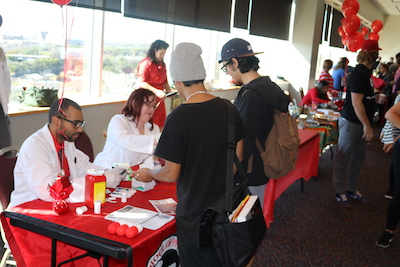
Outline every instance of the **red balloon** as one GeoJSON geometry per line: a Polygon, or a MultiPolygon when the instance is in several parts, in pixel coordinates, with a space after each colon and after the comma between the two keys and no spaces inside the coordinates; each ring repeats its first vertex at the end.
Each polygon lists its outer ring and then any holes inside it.
{"type": "Polygon", "coordinates": [[[355,15],[358,13],[359,9],[359,4],[357,0],[345,0],[342,5],[342,14],[346,17],[350,17],[351,15],[355,15]]]}
{"type": "Polygon", "coordinates": [[[345,34],[343,28],[343,26],[339,26],[338,29],[338,33],[342,38],[345,34]]]}
{"type": "Polygon", "coordinates": [[[360,27],[361,22],[359,17],[356,15],[351,15],[353,16],[346,17],[342,19],[342,25],[344,30],[347,35],[351,35],[357,31],[360,27]]]}
{"type": "Polygon", "coordinates": [[[67,5],[73,0],[51,0],[52,2],[61,6],[66,5],[67,5]]]}
{"type": "Polygon", "coordinates": [[[362,47],[362,43],[364,42],[364,35],[360,32],[356,32],[349,36],[348,47],[351,52],[355,52],[362,47]]]}
{"type": "Polygon", "coordinates": [[[379,41],[379,34],[376,32],[372,32],[369,34],[369,38],[368,39],[372,40],[379,41]]]}
{"type": "Polygon", "coordinates": [[[382,21],[378,20],[374,20],[371,25],[371,26],[373,30],[373,32],[377,33],[382,29],[383,25],[382,21]]]}
{"type": "Polygon", "coordinates": [[[369,30],[367,26],[366,28],[365,25],[361,30],[361,32],[364,36],[368,34],[369,30]]]}
{"type": "Polygon", "coordinates": [[[344,46],[348,46],[349,36],[348,35],[344,35],[341,39],[342,43],[344,46]]]}

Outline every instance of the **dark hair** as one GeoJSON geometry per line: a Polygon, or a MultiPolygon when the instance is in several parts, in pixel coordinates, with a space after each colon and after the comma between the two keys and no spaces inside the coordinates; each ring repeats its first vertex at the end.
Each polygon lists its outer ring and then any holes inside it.
{"type": "Polygon", "coordinates": [[[382,63],[379,65],[388,71],[389,67],[389,64],[383,63],[382,63]]]}
{"type": "Polygon", "coordinates": [[[204,79],[200,80],[196,80],[190,81],[181,82],[183,83],[185,87],[190,87],[192,85],[204,82],[204,79]]]}
{"type": "Polygon", "coordinates": [[[336,65],[334,69],[336,70],[340,68],[345,69],[349,61],[346,57],[342,57],[339,61],[337,65],[336,65]]]}
{"type": "Polygon", "coordinates": [[[56,100],[51,104],[48,115],[49,115],[48,119],[50,125],[52,122],[52,117],[55,116],[60,116],[65,118],[66,117],[65,112],[71,106],[76,109],[78,110],[82,110],[82,108],[75,102],[67,98],[61,98],[57,100],[56,100]],[[61,107],[60,105],[61,103],[61,107]]]}
{"type": "Polygon", "coordinates": [[[316,86],[320,91],[321,91],[323,87],[329,86],[329,83],[325,80],[321,80],[320,82],[319,80],[316,86]]]}
{"type": "Polygon", "coordinates": [[[236,58],[238,62],[238,67],[241,73],[246,73],[250,71],[251,70],[257,71],[259,68],[259,59],[253,55],[254,56],[242,57],[236,57],[236,58]]]}
{"type": "Polygon", "coordinates": [[[357,56],[357,62],[360,63],[365,62],[365,61],[370,64],[373,64],[376,60],[378,56],[378,51],[370,51],[372,52],[364,51],[360,51],[357,56]]]}
{"type": "MultiPolygon", "coordinates": [[[[147,89],[140,88],[133,91],[126,102],[124,108],[123,108],[121,113],[125,115],[127,118],[128,116],[130,120],[134,122],[139,118],[142,107],[144,103],[148,101],[151,96],[155,96],[155,94],[151,91],[147,89]]],[[[152,119],[149,120],[151,121],[149,121],[151,125],[150,130],[154,128],[152,119]]]]}
{"type": "Polygon", "coordinates": [[[332,68],[333,64],[332,60],[328,59],[324,61],[323,65],[323,69],[332,68]]]}
{"type": "Polygon", "coordinates": [[[319,94],[318,92],[318,97],[322,99],[327,99],[326,93],[324,93],[322,92],[322,88],[327,87],[325,86],[329,86],[329,83],[325,80],[321,80],[320,82],[319,80],[316,86],[316,89],[317,87],[319,94]]]}
{"type": "Polygon", "coordinates": [[[147,56],[155,63],[156,63],[155,54],[155,50],[167,49],[169,46],[169,44],[162,40],[155,40],[151,45],[147,53],[147,56]]]}

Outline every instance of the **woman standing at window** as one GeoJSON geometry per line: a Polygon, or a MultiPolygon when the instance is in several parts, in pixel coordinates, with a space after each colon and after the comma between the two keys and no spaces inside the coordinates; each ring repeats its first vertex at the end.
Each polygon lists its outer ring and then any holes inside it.
{"type": "Polygon", "coordinates": [[[165,105],[163,99],[167,93],[171,93],[171,89],[168,83],[167,79],[166,66],[163,60],[167,49],[169,46],[165,41],[159,40],[155,40],[151,45],[147,53],[147,57],[140,62],[138,66],[137,72],[139,87],[147,89],[153,92],[157,97],[157,102],[159,102],[158,108],[153,117],[153,122],[161,128],[163,128],[166,117],[166,110],[165,105]]]}
{"type": "Polygon", "coordinates": [[[159,127],[152,122],[152,118],[155,111],[157,102],[155,94],[149,90],[140,88],[132,92],[125,105],[122,110],[122,114],[117,114],[111,119],[107,129],[107,137],[105,145],[102,152],[97,155],[94,161],[95,164],[109,169],[113,167],[114,163],[128,163],[135,171],[139,165],[145,162],[144,166],[151,168],[155,166],[151,156],[159,139],[160,133],[159,127]]]}

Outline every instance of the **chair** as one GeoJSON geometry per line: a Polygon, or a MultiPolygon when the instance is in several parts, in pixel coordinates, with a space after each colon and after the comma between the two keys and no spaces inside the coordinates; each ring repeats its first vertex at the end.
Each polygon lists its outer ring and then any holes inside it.
{"type": "MultiPolygon", "coordinates": [[[[12,147],[7,147],[0,150],[0,212],[2,212],[8,205],[10,201],[10,195],[14,188],[14,177],[13,173],[15,164],[17,159],[19,148],[14,146],[10,146],[12,147]]],[[[12,265],[16,266],[16,262],[12,258],[11,250],[7,248],[3,255],[0,263],[0,267],[4,267],[8,265],[12,265]]],[[[1,233],[2,239],[5,244],[6,241],[2,225],[0,222],[1,233]]]]}
{"type": "Polygon", "coordinates": [[[75,141],[75,145],[76,147],[87,155],[89,156],[90,163],[94,161],[94,153],[92,143],[88,135],[84,132],[83,131],[75,141]]]}

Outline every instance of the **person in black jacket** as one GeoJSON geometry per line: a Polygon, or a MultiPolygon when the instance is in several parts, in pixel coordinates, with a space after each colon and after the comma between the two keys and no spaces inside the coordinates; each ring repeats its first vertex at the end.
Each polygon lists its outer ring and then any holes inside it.
{"type": "Polygon", "coordinates": [[[235,82],[243,85],[238,94],[235,100],[235,104],[244,122],[247,133],[244,140],[243,166],[247,173],[250,191],[255,195],[259,196],[261,205],[263,206],[265,186],[269,179],[264,172],[263,162],[258,149],[255,144],[257,138],[263,145],[274,123],[273,108],[283,112],[287,112],[289,101],[288,97],[276,84],[272,82],[268,76],[262,76],[257,72],[259,68],[259,60],[255,55],[261,53],[254,53],[251,46],[246,40],[235,38],[227,42],[223,47],[221,51],[221,60],[218,62],[223,64],[221,69],[232,77],[235,82]]]}

